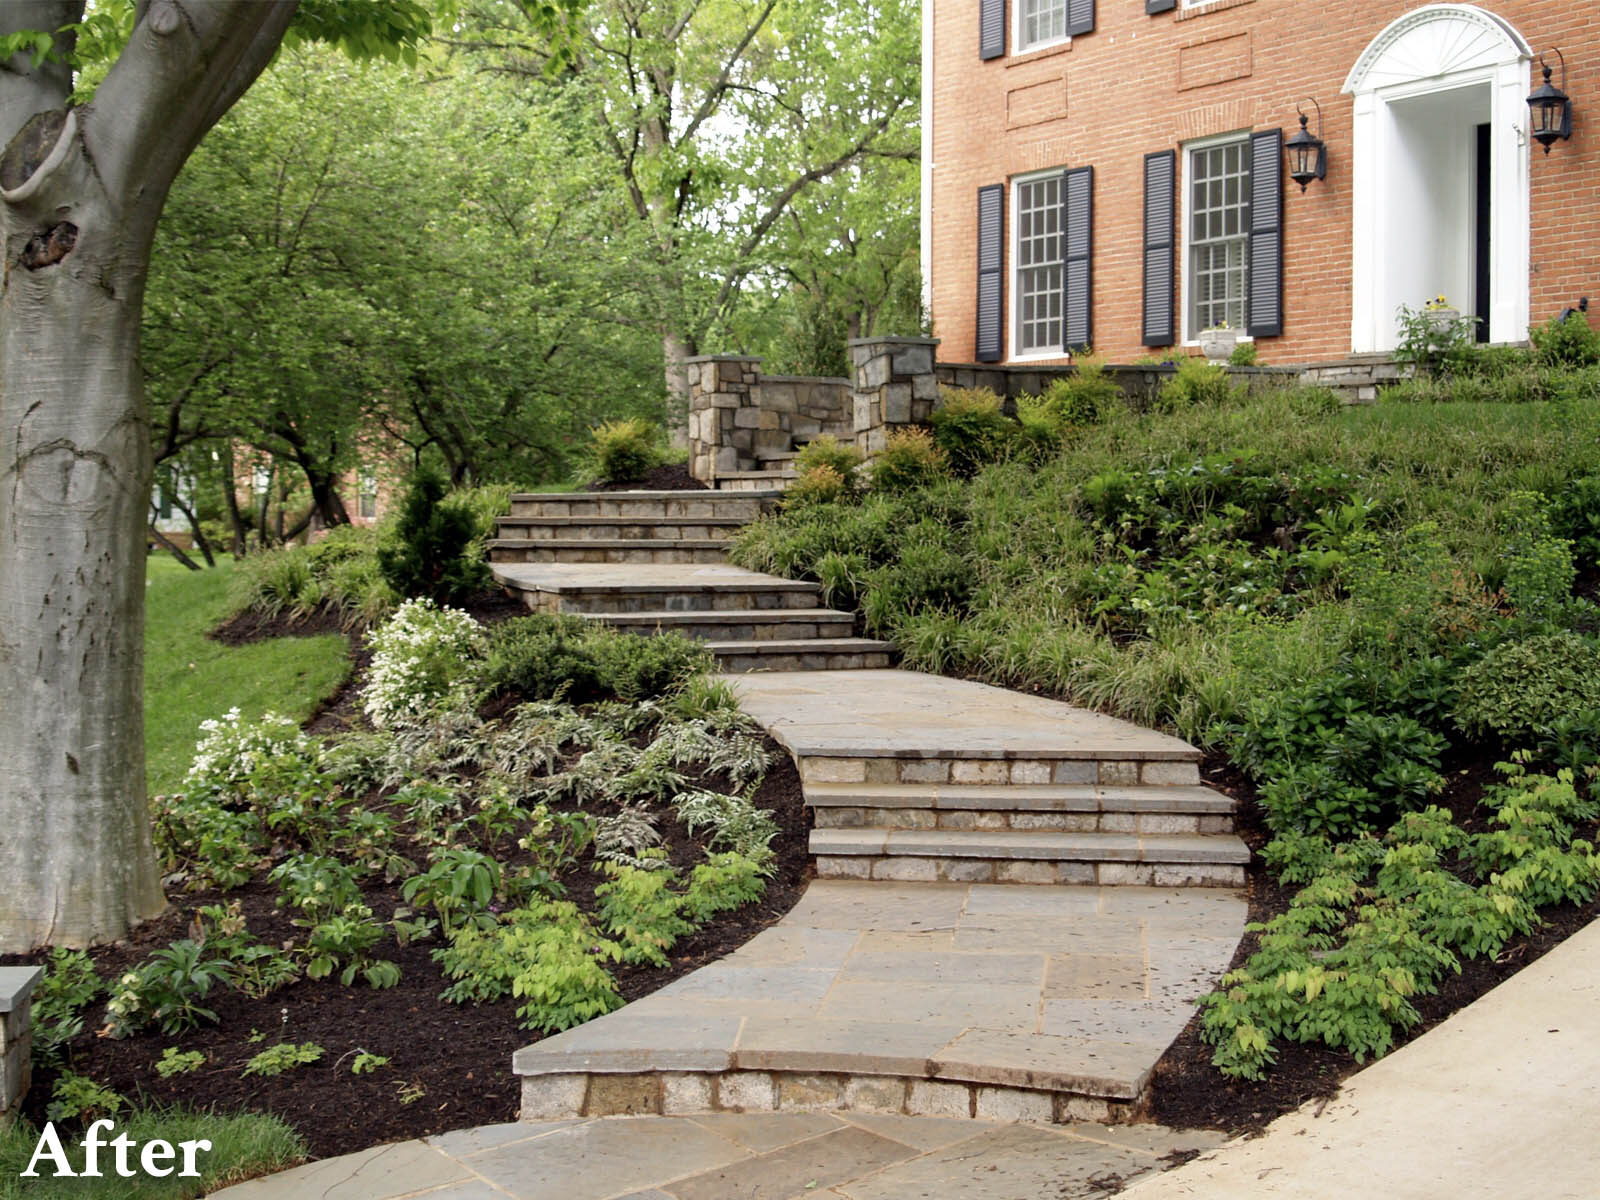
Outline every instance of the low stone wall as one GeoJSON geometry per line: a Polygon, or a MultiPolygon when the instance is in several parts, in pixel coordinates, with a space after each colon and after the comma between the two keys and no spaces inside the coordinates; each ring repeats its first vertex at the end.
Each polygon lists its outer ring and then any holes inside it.
{"type": "Polygon", "coordinates": [[[1089,1121],[1107,1124],[1134,1122],[1143,1116],[1145,1097],[1110,1097],[1062,1091],[847,1072],[800,1072],[780,1070],[689,1071],[630,1073],[583,1073],[524,1076],[522,1082],[520,1120],[529,1122],[620,1115],[686,1115],[725,1112],[845,1111],[1049,1123],[1089,1121]]]}
{"type": "Polygon", "coordinates": [[[42,969],[30,967],[0,967],[0,1123],[6,1122],[20,1106],[31,1084],[31,994],[42,974],[42,969]]]}
{"type": "MultiPolygon", "coordinates": [[[[985,364],[939,363],[935,369],[939,386],[962,388],[986,388],[1000,396],[1008,413],[1014,414],[1016,398],[1026,395],[1039,395],[1055,380],[1072,376],[1077,371],[1073,365],[1038,367],[985,364]]],[[[1117,384],[1135,407],[1142,409],[1154,402],[1164,382],[1176,373],[1176,365],[1169,363],[1153,364],[1109,364],[1104,367],[1105,376],[1117,384]]],[[[1253,388],[1276,386],[1295,382],[1303,374],[1299,368],[1266,366],[1248,367],[1225,367],[1232,379],[1253,388]]]]}
{"type": "Polygon", "coordinates": [[[1310,364],[1300,367],[1300,381],[1306,384],[1324,386],[1334,391],[1347,403],[1375,403],[1380,387],[1414,376],[1415,367],[1400,364],[1389,354],[1365,354],[1328,362],[1310,364]]]}
{"type": "Polygon", "coordinates": [[[778,419],[778,428],[789,436],[789,447],[825,434],[848,441],[853,435],[850,381],[844,378],[771,375],[760,375],[760,406],[763,412],[776,412],[778,419]]]}

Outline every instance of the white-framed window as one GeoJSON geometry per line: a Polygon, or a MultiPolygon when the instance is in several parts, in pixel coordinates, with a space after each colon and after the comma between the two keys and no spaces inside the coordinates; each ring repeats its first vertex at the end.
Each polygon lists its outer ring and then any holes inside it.
{"type": "Polygon", "coordinates": [[[1184,234],[1183,280],[1185,338],[1193,341],[1202,330],[1223,325],[1243,330],[1246,316],[1247,250],[1250,221],[1250,145],[1247,131],[1186,145],[1184,159],[1184,184],[1180,209],[1184,234]]]}
{"type": "Polygon", "coordinates": [[[1013,180],[1012,246],[1013,302],[1012,359],[1063,355],[1064,199],[1060,169],[1013,180]]]}
{"type": "Polygon", "coordinates": [[[1024,52],[1067,40],[1067,0],[1015,0],[1016,26],[1014,42],[1018,53],[1024,52]]]}

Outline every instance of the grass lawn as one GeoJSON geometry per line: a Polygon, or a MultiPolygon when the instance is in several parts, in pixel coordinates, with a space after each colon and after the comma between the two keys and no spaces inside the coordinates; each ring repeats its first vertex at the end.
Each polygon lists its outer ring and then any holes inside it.
{"type": "Polygon", "coordinates": [[[152,795],[175,791],[187,770],[202,720],[217,717],[236,705],[247,720],[271,709],[301,721],[345,680],[350,667],[347,643],[341,636],[291,637],[233,647],[208,639],[205,634],[223,619],[231,560],[222,559],[217,569],[191,572],[164,554],[150,558],[147,592],[145,711],[148,785],[152,795]]]}

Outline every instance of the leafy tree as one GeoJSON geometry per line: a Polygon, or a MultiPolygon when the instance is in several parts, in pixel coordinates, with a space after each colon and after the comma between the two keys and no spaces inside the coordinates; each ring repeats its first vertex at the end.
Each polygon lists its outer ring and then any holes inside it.
{"type": "Polygon", "coordinates": [[[0,6],[0,131],[0,215],[8,254],[0,316],[0,571],[0,843],[0,952],[113,939],[163,907],[145,800],[142,727],[143,545],[153,465],[138,345],[151,243],[170,187],[190,152],[267,66],[301,10],[299,36],[339,41],[351,53],[404,52],[427,30],[427,13],[412,0],[227,3],[222,0],[145,0],[108,4],[86,21],[83,0],[25,0],[0,6]],[[72,103],[76,86],[92,83],[93,95],[72,103]],[[73,69],[93,60],[87,80],[73,69]]]}
{"type": "Polygon", "coordinates": [[[823,182],[872,157],[915,158],[919,47],[918,7],[900,0],[869,6],[842,0],[593,0],[572,14],[558,37],[528,23],[538,9],[517,0],[482,0],[468,7],[468,42],[535,93],[557,85],[581,90],[597,140],[612,160],[614,180],[646,253],[639,262],[640,285],[647,288],[667,365],[668,387],[680,399],[686,391],[677,364],[726,327],[747,279],[773,265],[768,253],[775,229],[799,199],[823,182]],[[571,63],[562,84],[547,83],[551,56],[565,53],[571,63]]]}

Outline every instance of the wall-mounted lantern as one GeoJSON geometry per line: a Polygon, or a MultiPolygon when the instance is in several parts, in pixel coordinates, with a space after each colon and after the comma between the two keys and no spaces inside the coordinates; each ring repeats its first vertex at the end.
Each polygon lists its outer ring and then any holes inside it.
{"type": "Polygon", "coordinates": [[[1325,179],[1326,161],[1326,144],[1320,136],[1322,129],[1322,116],[1319,103],[1313,98],[1308,98],[1315,107],[1318,115],[1318,135],[1312,135],[1307,129],[1308,119],[1302,108],[1297,108],[1301,129],[1286,140],[1285,147],[1288,158],[1290,178],[1299,184],[1302,192],[1313,179],[1325,179]]]}
{"type": "Polygon", "coordinates": [[[1554,49],[1562,66],[1562,88],[1557,88],[1551,84],[1552,68],[1546,63],[1544,54],[1539,55],[1544,81],[1526,98],[1531,112],[1531,134],[1543,147],[1547,155],[1555,141],[1569,138],[1571,133],[1571,100],[1565,91],[1566,73],[1564,57],[1558,49],[1554,49]]]}

